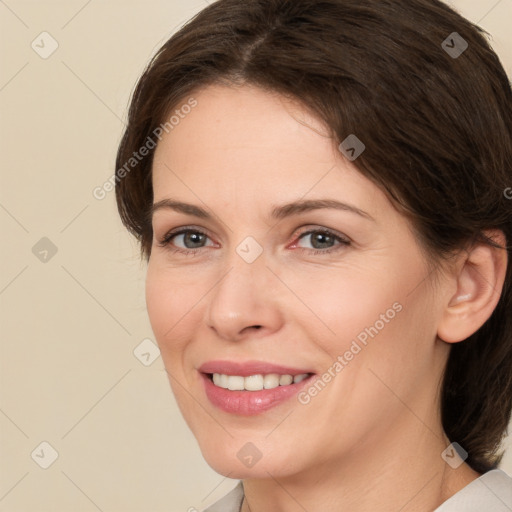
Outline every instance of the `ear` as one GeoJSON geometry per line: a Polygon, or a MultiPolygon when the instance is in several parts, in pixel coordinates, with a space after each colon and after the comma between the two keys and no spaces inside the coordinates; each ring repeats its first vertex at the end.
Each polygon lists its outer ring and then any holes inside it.
{"type": "Polygon", "coordinates": [[[442,340],[449,343],[459,342],[466,339],[479,329],[490,317],[499,301],[503,287],[507,268],[507,261],[506,238],[501,230],[488,230],[483,233],[502,248],[498,248],[482,243],[478,243],[460,255],[460,260],[456,266],[457,269],[453,275],[456,285],[456,292],[449,294],[449,300],[443,311],[438,327],[438,337],[442,340]]]}

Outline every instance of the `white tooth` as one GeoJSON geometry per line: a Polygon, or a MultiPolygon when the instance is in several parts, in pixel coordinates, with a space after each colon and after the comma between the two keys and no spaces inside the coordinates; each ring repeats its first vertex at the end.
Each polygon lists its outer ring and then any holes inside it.
{"type": "Polygon", "coordinates": [[[281,375],[279,381],[279,385],[283,386],[284,385],[290,385],[293,381],[293,377],[290,375],[281,375]]]}
{"type": "Polygon", "coordinates": [[[228,376],[228,389],[231,390],[244,390],[244,377],[240,376],[228,376]]]}
{"type": "Polygon", "coordinates": [[[228,375],[224,374],[220,374],[219,382],[219,386],[223,388],[228,389],[228,375]]]}
{"type": "Polygon", "coordinates": [[[271,389],[275,388],[279,386],[279,382],[280,376],[277,374],[268,374],[264,376],[263,381],[263,385],[265,389],[271,389]]]}
{"type": "Polygon", "coordinates": [[[258,375],[254,375],[246,377],[245,376],[244,382],[244,386],[245,390],[252,391],[258,391],[263,389],[264,379],[262,375],[260,374],[256,374],[258,375]]]}
{"type": "Polygon", "coordinates": [[[259,374],[253,375],[246,377],[214,373],[212,377],[213,383],[219,387],[235,391],[241,390],[254,391],[259,391],[265,389],[273,389],[279,386],[284,386],[300,382],[309,376],[309,373],[294,376],[290,375],[269,374],[265,375],[259,374]]]}

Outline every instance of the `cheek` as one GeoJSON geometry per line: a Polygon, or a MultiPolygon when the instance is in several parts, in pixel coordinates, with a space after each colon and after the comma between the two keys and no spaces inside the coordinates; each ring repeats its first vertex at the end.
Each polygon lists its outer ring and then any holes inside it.
{"type": "Polygon", "coordinates": [[[160,350],[167,376],[172,390],[182,414],[191,429],[189,419],[201,414],[187,391],[194,384],[190,379],[190,375],[187,371],[186,356],[186,349],[189,344],[193,330],[199,325],[197,316],[200,298],[205,293],[198,284],[198,280],[192,280],[183,276],[191,275],[181,270],[171,269],[150,263],[148,267],[146,278],[146,305],[151,326],[160,350]]]}
{"type": "Polygon", "coordinates": [[[205,293],[205,289],[197,279],[189,279],[186,270],[164,269],[157,265],[149,263],[146,279],[146,305],[151,326],[165,361],[166,355],[171,353],[175,354],[183,350],[187,343],[190,331],[197,322],[198,306],[205,293]]]}
{"type": "Polygon", "coordinates": [[[393,260],[373,265],[369,262],[363,267],[334,268],[324,273],[319,271],[309,275],[307,279],[297,276],[291,286],[304,303],[301,307],[303,311],[302,320],[298,320],[308,332],[309,338],[316,341],[333,360],[346,352],[350,367],[375,365],[389,371],[388,365],[406,364],[416,354],[421,357],[419,346],[427,347],[422,340],[435,338],[433,311],[425,285],[417,286],[425,277],[426,270],[421,259],[410,258],[407,265],[398,256],[393,260]]]}
{"type": "MultiPolygon", "coordinates": [[[[295,277],[290,286],[303,304],[298,304],[303,312],[302,316],[310,333],[314,330],[316,334],[313,339],[321,337],[329,344],[334,351],[329,350],[330,354],[339,353],[354,338],[376,323],[379,330],[384,327],[383,321],[395,319],[397,306],[392,306],[403,299],[405,287],[395,279],[391,272],[381,273],[376,270],[352,268],[335,268],[301,277],[295,277]],[[380,320],[383,314],[384,320],[380,320]]],[[[297,311],[299,306],[293,306],[297,311]]]]}
{"type": "MultiPolygon", "coordinates": [[[[436,331],[435,312],[428,289],[421,286],[411,293],[418,281],[412,275],[400,276],[389,273],[368,288],[361,286],[349,286],[338,301],[339,311],[331,314],[327,321],[336,334],[324,340],[324,349],[334,357],[341,356],[342,369],[333,386],[336,391],[331,397],[342,401],[349,410],[359,411],[360,428],[368,418],[361,411],[374,411],[376,417],[386,413],[399,412],[400,404],[394,393],[406,401],[421,393],[421,386],[427,386],[435,375],[437,359],[434,352],[436,331]]],[[[332,410],[337,409],[333,402],[332,410]]]]}

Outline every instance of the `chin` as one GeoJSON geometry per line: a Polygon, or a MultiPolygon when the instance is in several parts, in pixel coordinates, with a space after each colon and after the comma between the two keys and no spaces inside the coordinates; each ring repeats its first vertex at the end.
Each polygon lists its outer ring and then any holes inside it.
{"type": "Polygon", "coordinates": [[[277,478],[287,476],[298,470],[297,465],[298,461],[296,455],[276,452],[276,447],[267,444],[263,449],[258,449],[256,445],[247,440],[239,440],[231,439],[219,446],[220,443],[213,443],[209,441],[200,445],[201,452],[208,465],[216,472],[222,475],[233,479],[264,478],[269,478],[269,474],[277,478]]]}

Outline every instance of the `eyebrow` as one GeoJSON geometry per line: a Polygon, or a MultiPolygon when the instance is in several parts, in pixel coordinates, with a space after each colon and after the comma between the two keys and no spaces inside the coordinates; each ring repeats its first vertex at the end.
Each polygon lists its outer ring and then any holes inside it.
{"type": "MultiPolygon", "coordinates": [[[[271,211],[271,219],[280,220],[293,215],[320,209],[333,209],[345,211],[353,213],[370,220],[375,221],[375,219],[368,213],[352,205],[332,199],[317,199],[313,200],[300,200],[282,205],[273,207],[271,211]]],[[[150,211],[150,217],[152,218],[155,212],[163,209],[167,209],[205,219],[212,219],[213,216],[204,209],[195,205],[170,199],[164,199],[153,204],[150,211]]]]}

